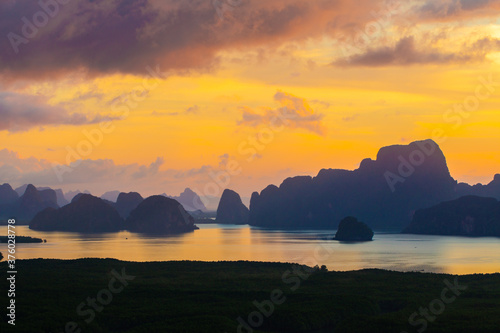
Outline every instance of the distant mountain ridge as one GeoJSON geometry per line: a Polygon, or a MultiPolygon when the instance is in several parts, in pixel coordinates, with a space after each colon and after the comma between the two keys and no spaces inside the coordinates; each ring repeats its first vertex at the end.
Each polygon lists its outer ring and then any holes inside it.
{"type": "Polygon", "coordinates": [[[145,200],[137,193],[121,193],[117,201],[124,203],[126,209],[132,210],[121,216],[114,203],[110,201],[87,194],[81,193],[74,197],[71,203],[59,209],[48,207],[36,214],[29,225],[30,229],[44,231],[59,231],[89,233],[112,232],[127,230],[134,232],[162,234],[182,233],[199,229],[194,223],[193,217],[189,215],[178,201],[161,196],[152,196],[145,200]],[[123,219],[123,215],[127,215],[127,219],[123,219]]]}
{"type": "MultiPolygon", "coordinates": [[[[375,160],[364,159],[357,170],[323,169],[315,177],[307,176],[299,176],[285,179],[280,186],[270,185],[260,192],[254,192],[251,197],[248,221],[250,225],[275,228],[337,228],[338,222],[347,216],[356,216],[373,229],[400,231],[410,224],[415,211],[464,196],[472,195],[500,199],[500,174],[495,175],[493,181],[485,185],[478,184],[472,185],[457,182],[450,174],[444,154],[436,143],[430,140],[412,142],[407,145],[395,145],[381,148],[375,160]]],[[[48,188],[36,188],[32,185],[23,185],[15,190],[8,184],[2,184],[0,188],[0,218],[16,217],[28,222],[40,211],[49,207],[56,209],[84,195],[78,190],[66,193],[48,188]]],[[[111,191],[102,196],[111,199],[117,196],[116,201],[104,200],[119,211],[121,217],[125,219],[144,199],[137,193],[121,193],[111,191]]],[[[187,187],[178,197],[171,197],[181,203],[187,212],[207,212],[206,208],[199,196],[187,187]]],[[[224,204],[224,211],[231,215],[238,215],[237,221],[243,221],[247,219],[240,200],[229,200],[230,204],[224,204]],[[237,206],[241,208],[231,212],[230,206],[237,206]]]]}
{"type": "MultiPolygon", "coordinates": [[[[24,221],[30,221],[36,214],[49,207],[56,209],[67,205],[78,200],[85,195],[90,195],[89,191],[80,192],[80,190],[70,191],[65,194],[61,189],[54,190],[48,187],[41,187],[37,188],[30,184],[26,184],[19,187],[14,190],[9,184],[0,185],[0,218],[5,219],[15,217],[24,221]]],[[[140,194],[135,192],[125,193],[117,191],[110,191],[102,194],[101,199],[113,207],[116,208],[122,218],[126,219],[129,215],[144,199],[140,194]]],[[[198,195],[187,187],[179,196],[170,198],[180,202],[186,210],[191,211],[199,210],[203,212],[207,212],[206,208],[198,195]]],[[[163,196],[168,197],[165,193],[163,196]]]]}
{"type": "Polygon", "coordinates": [[[474,195],[478,196],[487,197],[491,197],[500,200],[500,174],[496,174],[493,179],[490,183],[486,185],[478,184],[472,186],[468,184],[464,183],[460,183],[457,185],[456,192],[458,196],[474,195]]]}
{"type": "Polygon", "coordinates": [[[347,216],[357,216],[373,229],[401,230],[409,224],[414,213],[418,209],[429,207],[444,201],[455,199],[462,195],[469,195],[487,191],[495,197],[500,197],[499,176],[495,176],[495,180],[487,185],[468,186],[458,183],[450,175],[444,154],[436,143],[430,140],[412,142],[408,145],[396,145],[380,148],[376,160],[366,159],[361,162],[359,168],[352,171],[336,169],[322,169],[316,177],[300,176],[286,179],[279,187],[271,185],[260,192],[254,192],[251,199],[249,224],[255,226],[285,228],[336,228],[340,220],[347,216]]]}
{"type": "Polygon", "coordinates": [[[19,198],[19,194],[15,191],[12,188],[9,184],[2,184],[4,185],[0,185],[0,205],[9,205],[15,203],[19,198]]]}
{"type": "Polygon", "coordinates": [[[0,218],[4,219],[14,217],[22,221],[29,221],[39,212],[46,208],[59,208],[57,201],[57,195],[55,191],[51,189],[39,190],[33,185],[27,185],[23,194],[20,196],[14,191],[10,185],[5,184],[0,187],[0,218]]]}
{"type": "Polygon", "coordinates": [[[103,200],[88,194],[82,194],[74,197],[71,203],[59,209],[47,208],[38,213],[33,219],[30,224],[30,229],[45,231],[53,231],[90,232],[113,232],[123,230],[123,220],[115,209],[103,200]]]}
{"type": "Polygon", "coordinates": [[[206,213],[207,209],[200,197],[197,193],[193,191],[189,188],[187,188],[178,196],[169,196],[164,193],[163,196],[176,200],[183,205],[184,208],[188,211],[195,211],[200,210],[206,213]]]}
{"type": "Polygon", "coordinates": [[[418,210],[415,214],[410,225],[404,229],[404,233],[420,234],[443,235],[469,236],[478,237],[491,236],[500,237],[500,202],[493,198],[473,196],[465,196],[458,199],[441,203],[432,207],[418,210]]]}

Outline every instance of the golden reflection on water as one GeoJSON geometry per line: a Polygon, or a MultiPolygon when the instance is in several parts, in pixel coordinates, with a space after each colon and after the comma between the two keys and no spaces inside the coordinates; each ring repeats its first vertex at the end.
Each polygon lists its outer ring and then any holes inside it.
{"type": "Polygon", "coordinates": [[[310,265],[325,265],[331,270],[353,270],[367,268],[377,268],[406,271],[440,272],[454,274],[491,273],[500,272],[500,238],[471,238],[392,234],[376,233],[373,242],[357,243],[340,243],[329,239],[336,231],[286,231],[266,230],[244,226],[202,225],[200,230],[185,234],[166,236],[136,234],[128,232],[97,234],[86,234],[55,232],[39,232],[31,230],[24,226],[17,226],[17,234],[48,239],[46,244],[17,244],[17,255],[18,259],[43,258],[72,259],[89,257],[108,258],[131,261],[156,261],[179,260],[225,261],[248,260],[252,261],[295,262],[310,265]]]}

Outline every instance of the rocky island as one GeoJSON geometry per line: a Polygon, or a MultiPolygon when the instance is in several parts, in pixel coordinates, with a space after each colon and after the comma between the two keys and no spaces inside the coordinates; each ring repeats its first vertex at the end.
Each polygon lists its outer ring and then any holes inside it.
{"type": "Polygon", "coordinates": [[[30,229],[44,231],[61,231],[84,232],[94,233],[95,232],[111,232],[123,230],[123,221],[116,209],[101,199],[88,194],[82,194],[73,199],[71,203],[59,209],[47,208],[36,215],[31,222],[29,226],[30,229]]]}
{"type": "Polygon", "coordinates": [[[227,189],[225,189],[223,193],[217,209],[216,220],[215,222],[219,224],[247,224],[249,217],[249,210],[242,202],[240,195],[234,191],[227,189]]]}
{"type": "Polygon", "coordinates": [[[194,218],[188,214],[181,204],[177,201],[160,195],[149,197],[140,203],[130,214],[126,221],[126,229],[132,232],[170,234],[188,232],[198,229],[194,222],[194,218]]]}
{"type": "Polygon", "coordinates": [[[343,217],[355,215],[362,220],[369,220],[372,228],[383,230],[402,229],[410,223],[410,214],[417,209],[431,206],[443,201],[455,199],[457,182],[450,175],[444,154],[436,143],[430,140],[412,142],[408,145],[396,145],[380,148],[375,161],[369,158],[363,159],[357,170],[323,169],[315,177],[301,176],[285,179],[280,186],[270,185],[260,192],[253,192],[251,199],[249,224],[254,226],[280,228],[296,228],[305,229],[309,228],[328,229],[334,227],[332,221],[340,221],[343,217]],[[424,157],[422,164],[417,169],[410,164],[415,152],[424,157]],[[400,170],[412,169],[411,177],[402,178],[400,170]]]}
{"type": "Polygon", "coordinates": [[[362,222],[357,220],[357,218],[353,217],[345,217],[340,223],[336,234],[334,239],[340,241],[372,241],[374,233],[369,226],[362,222]]]}

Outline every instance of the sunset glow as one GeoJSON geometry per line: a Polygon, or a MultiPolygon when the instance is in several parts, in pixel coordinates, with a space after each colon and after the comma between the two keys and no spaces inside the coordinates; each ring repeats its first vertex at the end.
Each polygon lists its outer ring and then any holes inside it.
{"type": "Polygon", "coordinates": [[[244,1],[230,10],[219,10],[207,2],[131,1],[126,15],[101,2],[68,3],[27,43],[15,42],[9,32],[22,36],[23,16],[31,18],[41,7],[28,1],[4,2],[1,6],[2,35],[11,37],[2,39],[0,58],[0,177],[15,186],[30,183],[69,190],[86,189],[99,195],[106,190],[139,191],[147,195],[157,193],[177,194],[189,186],[200,189],[224,168],[228,160],[236,160],[243,171],[230,179],[230,186],[247,198],[270,183],[279,184],[285,177],[302,174],[315,175],[322,168],[355,169],[363,158],[375,157],[379,147],[434,137],[435,129],[443,130],[447,139],[440,144],[454,178],[469,183],[489,183],[498,169],[500,78],[500,26],[497,2],[412,1],[408,2],[363,1],[359,2],[293,1],[244,1]],[[252,161],[238,147],[271,126],[269,115],[285,105],[309,110],[260,144],[252,161]],[[491,83],[481,91],[488,95],[462,114],[448,110],[468,100],[485,80],[491,83]],[[101,29],[93,25],[98,16],[83,15],[69,24],[68,19],[88,6],[109,16],[101,29]],[[54,163],[68,166],[78,160],[84,161],[59,178],[53,169],[54,163]],[[104,39],[113,29],[131,29],[122,40],[104,39]],[[96,134],[100,121],[109,121],[109,133],[96,134]],[[176,34],[184,25],[192,26],[179,41],[176,34]],[[186,17],[181,21],[162,19],[173,14],[186,17]],[[8,10],[19,10],[19,16],[3,16],[8,10]],[[280,102],[276,97],[280,92],[286,97],[280,102]]]}

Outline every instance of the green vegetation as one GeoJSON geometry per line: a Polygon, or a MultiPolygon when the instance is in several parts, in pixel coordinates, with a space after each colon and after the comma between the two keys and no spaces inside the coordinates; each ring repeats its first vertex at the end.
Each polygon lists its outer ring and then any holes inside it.
{"type": "MultiPolygon", "coordinates": [[[[249,314],[258,310],[253,301],[261,303],[270,300],[273,290],[280,290],[285,294],[275,299],[287,298],[282,304],[274,306],[274,311],[254,332],[398,332],[416,332],[420,326],[413,327],[407,322],[412,313],[440,298],[445,287],[445,279],[453,283],[455,276],[439,274],[393,272],[378,270],[367,270],[348,272],[328,272],[324,269],[314,269],[283,263],[225,262],[210,263],[202,262],[158,262],[144,263],[124,262],[108,259],[85,259],[68,261],[37,259],[17,261],[16,300],[16,327],[9,325],[4,320],[0,324],[0,332],[63,332],[67,322],[76,322],[83,332],[167,332],[171,333],[200,332],[237,332],[237,318],[241,317],[248,321],[249,314]],[[77,306],[89,298],[96,298],[100,291],[107,288],[112,277],[111,270],[121,272],[124,267],[127,274],[136,276],[121,292],[114,294],[111,303],[103,308],[88,325],[76,311],[77,306]]],[[[433,322],[429,322],[426,332],[498,332],[498,320],[500,313],[500,274],[457,276],[458,284],[468,286],[433,322]]],[[[0,290],[8,291],[7,281],[4,277],[0,282],[0,290]]],[[[4,305],[8,303],[6,292],[0,292],[0,302],[4,305]]],[[[5,272],[7,263],[1,262],[0,269],[5,272]]]]}
{"type": "MultiPolygon", "coordinates": [[[[42,239],[26,236],[16,236],[15,238],[15,242],[18,243],[43,243],[47,241],[42,239]]],[[[7,236],[0,236],[0,243],[7,243],[9,239],[8,238],[7,236]]]]}

